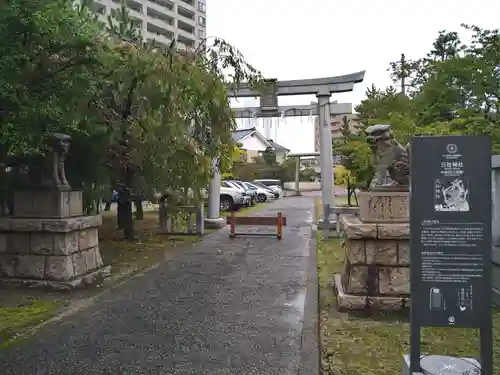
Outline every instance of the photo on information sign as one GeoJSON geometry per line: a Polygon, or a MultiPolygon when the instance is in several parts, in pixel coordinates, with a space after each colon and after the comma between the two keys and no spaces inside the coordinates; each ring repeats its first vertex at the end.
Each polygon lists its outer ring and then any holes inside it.
{"type": "Polygon", "coordinates": [[[468,212],[470,208],[469,205],[469,181],[468,179],[453,177],[443,177],[435,180],[434,210],[437,212],[468,212]]]}

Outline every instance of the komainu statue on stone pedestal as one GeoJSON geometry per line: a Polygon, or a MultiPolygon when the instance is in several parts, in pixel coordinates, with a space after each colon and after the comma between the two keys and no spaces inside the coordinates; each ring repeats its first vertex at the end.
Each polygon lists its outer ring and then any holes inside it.
{"type": "Polygon", "coordinates": [[[410,174],[409,156],[409,144],[404,148],[394,137],[390,125],[379,124],[371,126],[366,129],[368,143],[370,144],[374,158],[374,175],[370,184],[370,190],[374,191],[379,190],[404,191],[408,191],[410,174]],[[390,181],[386,180],[389,175],[390,181]]]}
{"type": "Polygon", "coordinates": [[[46,146],[46,152],[39,154],[25,154],[10,156],[0,163],[0,168],[8,168],[8,172],[15,174],[16,182],[15,187],[19,190],[23,190],[27,189],[32,190],[48,190],[69,191],[71,188],[67,180],[65,170],[65,161],[70,148],[71,138],[68,134],[54,133],[49,135],[46,146]]]}
{"type": "Polygon", "coordinates": [[[68,154],[71,142],[71,138],[69,135],[58,133],[52,133],[49,139],[49,145],[51,149],[49,153],[45,155],[44,171],[41,183],[42,187],[45,188],[61,190],[72,190],[67,180],[65,172],[65,162],[67,154],[68,154]]]}

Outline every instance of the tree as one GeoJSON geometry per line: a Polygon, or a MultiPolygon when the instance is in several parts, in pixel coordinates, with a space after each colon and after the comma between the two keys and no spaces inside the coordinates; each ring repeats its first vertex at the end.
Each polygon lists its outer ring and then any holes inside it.
{"type": "MultiPolygon", "coordinates": [[[[402,64],[391,64],[390,70],[395,83],[404,77],[408,83],[407,96],[402,95],[393,87],[381,90],[373,86],[367,90],[366,97],[355,109],[365,127],[377,123],[390,124],[397,140],[404,145],[414,135],[441,135],[450,134],[489,135],[492,140],[492,153],[500,153],[500,132],[498,112],[500,108],[500,35],[499,29],[489,30],[474,26],[462,25],[464,30],[472,34],[471,42],[467,44],[462,42],[458,32],[441,31],[426,56],[415,60],[409,60],[402,64]]],[[[358,184],[367,187],[367,179],[370,174],[370,152],[361,135],[353,136],[346,134],[342,142],[337,142],[334,148],[345,156],[344,165],[352,174],[358,184]]]]}
{"type": "Polygon", "coordinates": [[[193,53],[181,53],[176,51],[175,42],[166,50],[160,51],[154,47],[141,42],[140,35],[134,32],[135,26],[123,5],[120,11],[109,19],[109,31],[118,40],[123,40],[113,50],[115,55],[109,67],[110,75],[99,103],[105,121],[114,140],[109,149],[108,163],[116,189],[119,193],[119,214],[126,239],[133,239],[131,202],[156,190],[169,192],[169,198],[177,203],[191,198],[199,202],[202,198],[202,191],[210,179],[212,172],[212,161],[215,157],[224,161],[232,157],[231,132],[236,127],[229,104],[223,68],[233,68],[232,80],[236,84],[243,80],[252,82],[260,74],[245,62],[237,50],[218,38],[209,48],[206,55],[200,51],[193,53]]]}
{"type": "Polygon", "coordinates": [[[64,132],[72,137],[73,147],[68,158],[68,169],[72,185],[98,193],[108,184],[119,192],[119,224],[124,230],[124,238],[131,241],[134,237],[131,203],[157,191],[180,192],[184,201],[188,198],[198,201],[202,199],[202,191],[213,175],[212,160],[220,159],[222,164],[232,156],[233,148],[231,136],[235,123],[229,104],[227,84],[239,85],[242,80],[258,85],[262,76],[247,63],[236,49],[218,38],[209,47],[190,53],[178,52],[174,42],[166,51],[144,42],[124,6],[110,17],[107,25],[99,21],[84,5],[77,9],[70,0],[51,0],[43,2],[20,1],[7,4],[0,13],[2,60],[0,99],[2,136],[0,143],[0,161],[11,155],[43,155],[45,140],[51,132],[64,132]],[[225,74],[231,69],[230,79],[225,74]]]}
{"type": "Polygon", "coordinates": [[[26,0],[20,0],[3,6],[0,15],[1,34],[0,49],[2,53],[0,64],[0,123],[2,134],[0,141],[0,157],[3,161],[8,155],[33,154],[43,153],[47,135],[52,132],[60,132],[85,135],[93,131],[91,121],[87,121],[86,103],[98,93],[96,82],[98,78],[98,71],[103,62],[106,51],[101,41],[100,29],[93,17],[86,13],[79,13],[75,10],[71,1],[62,1],[34,2],[26,0]]]}
{"type": "Polygon", "coordinates": [[[270,166],[276,165],[277,164],[276,153],[272,147],[267,147],[265,151],[261,152],[262,160],[263,158],[264,163],[270,166]]]}

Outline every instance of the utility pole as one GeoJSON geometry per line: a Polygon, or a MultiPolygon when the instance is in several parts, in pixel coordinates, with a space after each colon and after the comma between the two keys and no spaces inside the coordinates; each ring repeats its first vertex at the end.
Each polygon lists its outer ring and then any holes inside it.
{"type": "Polygon", "coordinates": [[[404,53],[402,53],[401,56],[400,65],[401,63],[401,94],[402,96],[406,96],[405,93],[406,81],[405,83],[406,73],[406,61],[404,53]]]}

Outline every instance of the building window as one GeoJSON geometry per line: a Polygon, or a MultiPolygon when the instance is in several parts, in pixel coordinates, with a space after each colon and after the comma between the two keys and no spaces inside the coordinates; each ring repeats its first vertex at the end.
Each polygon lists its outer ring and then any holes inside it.
{"type": "Polygon", "coordinates": [[[240,150],[243,152],[240,155],[240,161],[242,162],[246,162],[244,163],[248,162],[248,158],[247,151],[245,150],[240,150]]]}
{"type": "Polygon", "coordinates": [[[206,5],[205,0],[199,0],[198,3],[198,10],[201,12],[206,13],[206,5]]]}
{"type": "Polygon", "coordinates": [[[199,25],[204,26],[206,26],[206,21],[205,17],[201,16],[199,16],[199,25]]]}
{"type": "Polygon", "coordinates": [[[198,32],[198,38],[201,39],[205,39],[206,35],[206,33],[205,29],[199,29],[198,32]]]}

